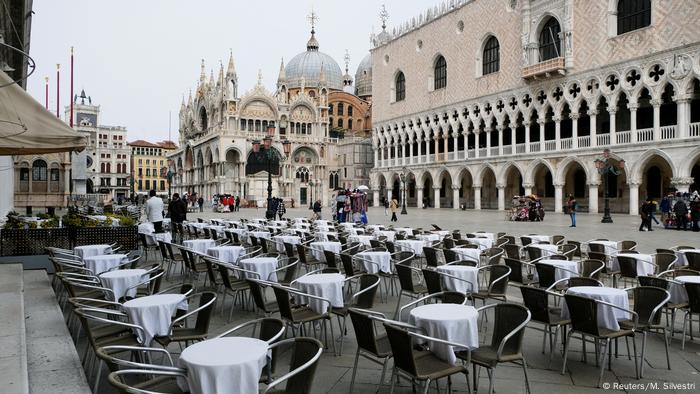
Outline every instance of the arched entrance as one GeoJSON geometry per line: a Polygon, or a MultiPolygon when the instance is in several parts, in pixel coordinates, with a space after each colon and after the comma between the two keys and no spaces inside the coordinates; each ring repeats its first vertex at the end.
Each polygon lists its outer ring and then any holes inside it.
{"type": "Polygon", "coordinates": [[[241,182],[242,169],[244,164],[241,160],[241,155],[239,151],[235,149],[231,149],[226,152],[224,167],[225,187],[221,192],[225,194],[227,193],[237,195],[239,195],[243,193],[241,182]]]}
{"type": "Polygon", "coordinates": [[[534,185],[532,190],[533,194],[536,194],[541,200],[545,210],[554,211],[554,205],[555,189],[553,183],[553,175],[548,166],[541,162],[534,168],[533,177],[534,185]]]}
{"type": "Polygon", "coordinates": [[[422,200],[424,207],[434,207],[433,190],[433,179],[429,172],[425,172],[423,176],[423,193],[422,200]]]}
{"type": "Polygon", "coordinates": [[[496,183],[496,177],[494,171],[489,167],[484,167],[482,175],[481,203],[481,209],[498,209],[498,199],[496,183]]]}
{"type": "Polygon", "coordinates": [[[573,195],[577,202],[579,211],[585,211],[589,206],[586,171],[578,161],[571,161],[565,168],[563,178],[564,183],[563,192],[563,202],[567,200],[569,195],[573,195]]]}
{"type": "Polygon", "coordinates": [[[464,168],[460,173],[458,178],[459,180],[459,187],[460,185],[459,194],[460,204],[462,205],[467,209],[474,209],[474,192],[472,187],[473,183],[472,175],[468,169],[464,168]]]}
{"type": "MultiPolygon", "coordinates": [[[[607,177],[608,192],[609,198],[610,211],[614,213],[629,213],[629,189],[626,172],[627,168],[619,168],[620,163],[618,159],[610,156],[609,160],[611,165],[617,169],[617,174],[609,173],[606,175],[601,175],[601,183],[598,189],[598,207],[602,213],[605,202],[605,183],[603,177],[607,177]]],[[[644,190],[641,186],[639,190],[644,190]]]]}
{"type": "Polygon", "coordinates": [[[645,165],[641,172],[642,176],[642,183],[639,188],[639,198],[640,204],[645,198],[650,198],[658,200],[668,193],[671,189],[671,179],[673,175],[672,169],[668,162],[661,156],[655,155],[646,161],[645,165]]]}
{"type": "Polygon", "coordinates": [[[523,179],[520,170],[514,165],[510,165],[506,170],[504,176],[505,185],[504,194],[506,205],[508,202],[513,196],[520,196],[524,195],[523,179]]]}
{"type": "Polygon", "coordinates": [[[439,199],[441,208],[453,208],[452,179],[449,173],[445,170],[438,176],[439,182],[439,199]]]}

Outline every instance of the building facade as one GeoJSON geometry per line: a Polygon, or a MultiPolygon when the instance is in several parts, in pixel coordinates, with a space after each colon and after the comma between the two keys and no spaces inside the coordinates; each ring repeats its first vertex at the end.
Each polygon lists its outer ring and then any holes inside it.
{"type": "Polygon", "coordinates": [[[34,213],[52,212],[55,208],[62,208],[67,206],[70,188],[71,153],[67,152],[36,155],[28,155],[14,156],[14,208],[24,210],[27,214],[34,213]]]}
{"type": "Polygon", "coordinates": [[[133,194],[148,194],[150,190],[155,190],[158,195],[167,196],[169,191],[169,185],[167,175],[169,166],[167,156],[179,148],[173,141],[165,141],[154,143],[142,140],[136,140],[128,144],[131,150],[131,181],[134,185],[130,185],[133,194]]]}
{"type": "Polygon", "coordinates": [[[366,162],[366,155],[355,155],[355,151],[366,151],[370,147],[371,119],[368,97],[357,97],[352,90],[352,78],[348,77],[347,67],[344,75],[335,60],[320,50],[313,27],[305,51],[293,57],[286,65],[282,62],[275,90],[270,91],[264,86],[260,74],[257,84],[249,91],[239,96],[237,74],[232,55],[225,72],[222,64],[217,79],[212,71],[207,79],[203,60],[199,83],[194,95],[183,101],[180,112],[180,148],[170,155],[176,175],[172,191],[196,193],[207,198],[215,194],[239,195],[250,201],[264,201],[267,196],[268,173],[272,173],[273,195],[293,200],[299,204],[308,204],[313,200],[319,199],[326,205],[336,187],[355,187],[368,182],[371,163],[366,162]],[[266,136],[268,129],[273,129],[273,157],[269,162],[264,156],[253,152],[253,142],[266,136]],[[284,154],[282,143],[285,139],[292,143],[289,158],[284,154]],[[338,107],[343,107],[343,115],[338,119],[338,107]],[[351,108],[351,119],[347,114],[348,104],[351,108]],[[359,172],[347,169],[360,168],[359,172]]]}
{"type": "MultiPolygon", "coordinates": [[[[101,107],[92,103],[91,97],[86,95],[84,89],[79,96],[74,97],[73,109],[74,129],[84,135],[88,141],[87,148],[81,152],[72,154],[72,177],[75,199],[97,199],[102,201],[117,200],[129,197],[130,156],[131,152],[127,142],[127,131],[125,127],[100,125],[100,118],[101,107]]],[[[70,106],[66,106],[66,118],[70,117],[70,106]]]]}
{"type": "Polygon", "coordinates": [[[650,0],[534,0],[482,1],[456,0],[436,6],[387,32],[386,28],[373,39],[373,143],[376,168],[371,174],[375,205],[381,195],[399,195],[401,172],[408,176],[408,205],[425,203],[433,207],[504,209],[511,196],[536,193],[550,210],[561,212],[565,194],[574,194],[584,211],[595,212],[603,205],[606,184],[613,211],[637,214],[641,198],[657,198],[672,190],[698,190],[700,173],[700,3],[692,1],[650,0]],[[608,148],[614,165],[624,164],[618,175],[600,176],[594,162],[608,148]]]}

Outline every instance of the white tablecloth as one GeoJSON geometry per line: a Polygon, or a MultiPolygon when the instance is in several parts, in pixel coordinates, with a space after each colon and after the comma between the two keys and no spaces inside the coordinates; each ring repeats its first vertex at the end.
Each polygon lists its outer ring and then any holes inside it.
{"type": "MultiPolygon", "coordinates": [[[[575,277],[579,276],[578,264],[574,261],[565,260],[547,259],[543,259],[538,261],[540,263],[550,265],[556,267],[555,274],[555,280],[560,280],[566,278],[575,277]]],[[[535,271],[535,276],[537,279],[537,275],[535,271]]]]}
{"type": "MultiPolygon", "coordinates": [[[[629,309],[629,301],[627,292],[625,290],[606,287],[581,286],[579,287],[573,287],[568,289],[566,293],[578,295],[598,300],[607,302],[622,308],[629,309]]],[[[598,305],[598,326],[613,330],[619,330],[618,320],[631,318],[628,313],[616,308],[612,308],[606,305],[598,305]]],[[[569,312],[565,301],[562,305],[561,317],[565,319],[569,319],[569,312]]]]}
{"type": "Polygon", "coordinates": [[[74,248],[74,253],[82,258],[98,255],[111,254],[112,250],[111,246],[106,244],[98,244],[96,245],[90,245],[78,246],[74,248]]]}
{"type": "Polygon", "coordinates": [[[226,227],[225,226],[217,225],[209,225],[211,226],[206,226],[210,231],[214,231],[218,234],[216,235],[224,236],[224,232],[223,232],[226,227]]]}
{"type": "Polygon", "coordinates": [[[163,232],[161,233],[153,233],[145,234],[146,236],[147,244],[150,245],[156,245],[159,241],[163,241],[169,244],[172,240],[172,236],[170,232],[163,232]]]}
{"type": "Polygon", "coordinates": [[[528,237],[532,239],[533,243],[542,242],[551,242],[551,237],[548,235],[530,234],[525,236],[528,237]]]}
{"type": "Polygon", "coordinates": [[[250,231],[249,233],[248,231],[248,236],[252,236],[257,238],[260,239],[271,239],[271,233],[267,231],[250,231]]]}
{"type": "Polygon", "coordinates": [[[282,253],[286,252],[285,248],[284,243],[288,243],[294,245],[301,243],[301,238],[296,235],[279,235],[277,236],[273,236],[272,238],[275,242],[276,247],[278,252],[282,253]]]}
{"type": "Polygon", "coordinates": [[[261,280],[277,282],[277,278],[276,275],[271,275],[277,267],[278,261],[276,257],[257,257],[253,258],[249,258],[240,260],[239,265],[240,268],[258,273],[259,277],[248,273],[244,273],[245,278],[256,279],[261,279],[261,280]]]}
{"type": "Polygon", "coordinates": [[[493,233],[483,232],[474,232],[476,233],[472,233],[478,238],[487,238],[493,240],[495,239],[495,235],[493,233]]]}
{"type": "Polygon", "coordinates": [[[119,265],[128,261],[128,258],[126,254],[108,254],[104,255],[95,255],[87,257],[83,260],[85,267],[89,269],[96,275],[109,270],[119,265]]]}
{"type": "Polygon", "coordinates": [[[338,233],[337,232],[327,231],[319,231],[314,234],[314,236],[315,240],[321,242],[328,242],[328,237],[329,235],[337,238],[338,237],[338,233]]]}
{"type": "Polygon", "coordinates": [[[423,248],[426,243],[422,240],[398,240],[394,241],[396,249],[408,251],[414,251],[415,255],[420,257],[423,256],[423,248]]]}
{"type": "Polygon", "coordinates": [[[468,238],[467,241],[472,244],[478,245],[480,250],[482,250],[493,247],[493,240],[488,238],[468,238]]]}
{"type": "Polygon", "coordinates": [[[366,225],[367,230],[368,229],[370,229],[374,232],[382,230],[385,227],[382,225],[378,225],[374,224],[376,225],[366,225]]]}
{"type": "Polygon", "coordinates": [[[188,387],[191,394],[214,394],[218,393],[245,394],[258,392],[258,381],[267,362],[268,344],[258,339],[245,337],[225,337],[208,340],[191,345],[182,352],[178,362],[180,367],[187,369],[186,385],[179,381],[178,383],[184,392],[188,387]]]}
{"type": "Polygon", "coordinates": [[[481,250],[473,248],[462,248],[457,247],[450,249],[455,252],[456,252],[460,260],[468,260],[475,261],[478,265],[480,262],[480,258],[481,250]]]}
{"type": "Polygon", "coordinates": [[[285,228],[288,226],[288,222],[285,220],[275,220],[271,222],[275,225],[275,226],[285,228]]]}
{"type": "Polygon", "coordinates": [[[355,235],[364,234],[365,230],[361,228],[357,228],[349,227],[350,228],[345,228],[346,232],[351,235],[355,235]]]}
{"type": "Polygon", "coordinates": [[[323,252],[325,250],[331,251],[334,253],[339,254],[342,246],[340,242],[311,242],[310,244],[311,252],[315,259],[322,262],[325,262],[325,256],[323,252]]]}
{"type": "Polygon", "coordinates": [[[248,230],[244,228],[229,228],[224,231],[228,231],[228,232],[237,234],[238,236],[239,241],[243,241],[245,240],[247,236],[248,230]]]}
{"type": "Polygon", "coordinates": [[[138,232],[140,233],[149,234],[155,231],[154,226],[151,222],[146,222],[138,224],[138,232]]]}
{"type": "Polygon", "coordinates": [[[440,241],[442,238],[439,234],[431,233],[427,234],[420,234],[416,235],[416,239],[428,242],[431,242],[440,241]]]}
{"type": "Polygon", "coordinates": [[[369,273],[375,274],[380,271],[386,273],[391,273],[391,255],[389,252],[371,251],[361,252],[356,255],[357,259],[361,262],[365,269],[369,273]]]}
{"type": "Polygon", "coordinates": [[[147,271],[143,269],[124,269],[103,273],[99,276],[103,286],[112,290],[116,301],[126,295],[132,298],[136,296],[136,288],[130,289],[127,293],[127,289],[138,284],[147,279],[143,276],[147,271]]]}
{"type": "Polygon", "coordinates": [[[381,230],[377,231],[374,231],[375,240],[376,238],[377,240],[380,236],[384,236],[387,237],[387,240],[393,242],[395,238],[396,232],[394,231],[390,231],[381,230]]]}
{"type": "Polygon", "coordinates": [[[670,298],[669,302],[674,304],[685,303],[689,302],[687,292],[684,285],[686,283],[700,283],[700,276],[677,276],[670,284],[669,288],[670,298]]]}
{"type": "Polygon", "coordinates": [[[183,246],[196,252],[202,254],[206,254],[208,249],[216,246],[216,242],[211,239],[196,239],[194,240],[187,240],[183,241],[183,246]]]}
{"type": "Polygon", "coordinates": [[[359,242],[366,246],[371,247],[371,245],[370,240],[375,238],[373,236],[369,235],[351,235],[349,236],[348,237],[348,242],[359,242]]]}
{"type": "Polygon", "coordinates": [[[451,234],[451,232],[447,230],[432,230],[431,233],[439,235],[441,237],[447,236],[447,235],[451,234]]]}
{"type": "Polygon", "coordinates": [[[688,252],[696,253],[700,253],[700,249],[688,249],[686,250],[680,250],[676,251],[677,260],[675,264],[676,267],[684,266],[688,264],[685,253],[688,252]]]}
{"type": "Polygon", "coordinates": [[[318,226],[331,226],[334,225],[327,220],[314,220],[313,223],[318,226]]]}
{"type": "Polygon", "coordinates": [[[462,293],[473,292],[477,292],[479,288],[478,283],[478,268],[474,267],[457,265],[442,265],[437,268],[437,270],[464,280],[464,281],[449,277],[442,276],[442,282],[444,289],[462,293]]]}
{"type": "Polygon", "coordinates": [[[144,328],[145,333],[145,337],[139,332],[139,339],[145,346],[149,346],[154,336],[159,336],[168,335],[172,317],[178,307],[186,310],[185,296],[181,294],[160,294],[137,298],[128,301],[123,304],[123,309],[129,317],[131,322],[144,328]]]}
{"type": "Polygon", "coordinates": [[[309,222],[310,221],[306,218],[302,218],[296,217],[298,218],[294,218],[293,217],[292,222],[296,224],[302,223],[300,224],[308,224],[309,222]]]}
{"type": "MultiPolygon", "coordinates": [[[[473,349],[479,347],[477,320],[478,322],[478,313],[474,307],[464,305],[443,303],[445,304],[430,304],[417,307],[410,311],[409,323],[423,328],[428,336],[463,344],[473,349]]],[[[437,356],[453,365],[456,364],[455,350],[452,346],[434,343],[429,343],[430,350],[437,356]]]]}
{"type": "Polygon", "coordinates": [[[267,219],[261,218],[255,218],[251,220],[251,221],[258,224],[265,224],[267,223],[267,219]]]}
{"type": "Polygon", "coordinates": [[[544,256],[550,256],[558,254],[558,247],[557,245],[547,244],[531,244],[527,246],[539,249],[542,251],[541,255],[544,256]]]}
{"type": "Polygon", "coordinates": [[[394,230],[396,232],[404,232],[407,234],[405,235],[412,236],[413,234],[413,229],[408,227],[395,227],[394,230]]]}
{"type": "Polygon", "coordinates": [[[218,246],[212,247],[207,250],[207,255],[211,256],[220,261],[232,264],[236,264],[240,256],[245,253],[245,248],[241,246],[218,246]]]}
{"type": "MultiPolygon", "coordinates": [[[[345,276],[341,274],[314,274],[300,277],[294,285],[301,291],[308,294],[321,297],[328,299],[333,307],[343,307],[343,287],[345,276]]],[[[300,303],[307,303],[312,309],[318,313],[327,313],[328,303],[317,299],[308,299],[305,297],[300,297],[300,303]]]]}
{"type": "Polygon", "coordinates": [[[617,253],[615,257],[611,259],[612,271],[619,271],[619,262],[617,258],[618,256],[634,258],[636,261],[637,274],[640,276],[647,276],[655,274],[655,266],[653,263],[653,259],[652,255],[648,254],[622,253],[617,253]]]}
{"type": "MultiPolygon", "coordinates": [[[[616,241],[593,241],[589,243],[592,244],[599,244],[604,246],[605,254],[612,256],[616,255],[618,250],[618,245],[616,241]]],[[[590,247],[589,250],[590,252],[590,247]]]]}

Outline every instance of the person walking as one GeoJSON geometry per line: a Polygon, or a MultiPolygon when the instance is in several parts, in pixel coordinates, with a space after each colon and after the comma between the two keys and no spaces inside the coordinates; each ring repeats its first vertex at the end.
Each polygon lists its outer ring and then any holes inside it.
{"type": "Polygon", "coordinates": [[[383,202],[384,210],[384,215],[387,216],[388,216],[388,209],[390,204],[388,200],[386,198],[382,198],[383,202]]]}
{"type": "Polygon", "coordinates": [[[700,196],[697,191],[694,191],[690,198],[690,213],[692,224],[692,232],[696,232],[700,231],[700,196]]]}
{"type": "Polygon", "coordinates": [[[234,205],[235,207],[235,211],[239,212],[238,211],[240,210],[241,200],[240,196],[236,196],[234,205]]]}
{"type": "Polygon", "coordinates": [[[664,226],[666,226],[668,221],[670,212],[671,210],[671,202],[668,196],[664,196],[660,203],[661,217],[664,226]]]}
{"type": "Polygon", "coordinates": [[[313,211],[312,220],[320,220],[322,219],[321,212],[322,208],[320,200],[316,200],[313,205],[312,209],[313,211]]]}
{"type": "Polygon", "coordinates": [[[163,210],[164,206],[163,202],[161,198],[156,196],[156,190],[150,190],[149,193],[150,198],[146,201],[145,211],[148,221],[152,223],[154,227],[154,233],[162,233],[163,231],[162,225],[163,219],[163,210]]]}
{"type": "Polygon", "coordinates": [[[396,213],[397,213],[398,209],[398,202],[396,198],[392,198],[390,205],[391,213],[392,213],[391,220],[393,222],[397,222],[398,220],[396,213]]]}
{"type": "Polygon", "coordinates": [[[655,218],[655,214],[657,210],[657,202],[652,199],[650,199],[650,205],[651,203],[650,210],[650,221],[652,221],[656,223],[657,225],[661,223],[655,218]]]}
{"type": "Polygon", "coordinates": [[[567,210],[571,220],[571,224],[570,227],[576,227],[576,219],[577,203],[573,195],[571,193],[568,197],[567,206],[567,210]]]}
{"type": "Polygon", "coordinates": [[[203,197],[200,196],[197,202],[199,207],[199,211],[202,212],[203,212],[203,207],[204,201],[203,197]]]}
{"type": "Polygon", "coordinates": [[[284,203],[282,199],[280,198],[278,198],[278,208],[277,212],[279,217],[279,220],[283,220],[283,216],[286,212],[286,208],[284,203]]]}
{"type": "Polygon", "coordinates": [[[683,198],[679,197],[675,204],[673,208],[676,219],[676,229],[681,231],[681,229],[685,231],[687,226],[687,222],[688,208],[683,198]]]}
{"type": "Polygon", "coordinates": [[[640,215],[641,221],[639,231],[653,231],[651,227],[651,212],[652,208],[650,199],[647,199],[640,208],[640,215]]]}
{"type": "Polygon", "coordinates": [[[185,202],[181,199],[178,193],[174,193],[168,207],[170,217],[171,221],[171,228],[172,238],[173,242],[180,242],[182,241],[177,239],[178,232],[178,228],[186,219],[187,210],[187,206],[185,202]]]}

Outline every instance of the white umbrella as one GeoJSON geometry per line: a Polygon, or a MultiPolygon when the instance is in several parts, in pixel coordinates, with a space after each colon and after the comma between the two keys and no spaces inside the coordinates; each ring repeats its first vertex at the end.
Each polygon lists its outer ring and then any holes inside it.
{"type": "Polygon", "coordinates": [[[357,190],[364,191],[369,190],[369,187],[365,185],[360,185],[357,189],[357,190]]]}

